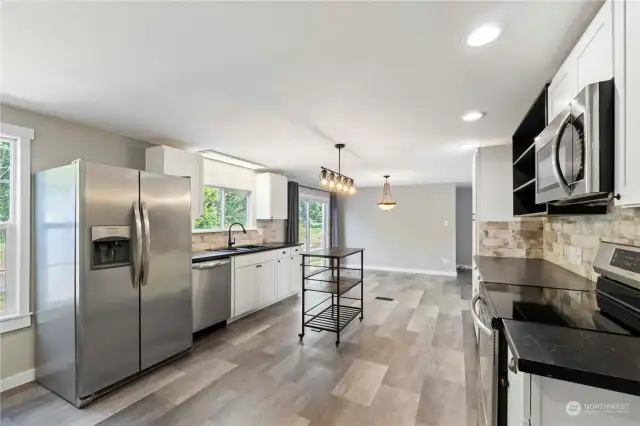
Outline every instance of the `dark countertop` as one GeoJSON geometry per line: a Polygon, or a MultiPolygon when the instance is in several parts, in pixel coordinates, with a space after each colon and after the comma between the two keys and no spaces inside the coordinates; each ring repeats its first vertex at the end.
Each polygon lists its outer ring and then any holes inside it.
{"type": "Polygon", "coordinates": [[[358,253],[362,252],[366,249],[362,248],[355,248],[333,247],[335,248],[319,249],[301,253],[303,256],[324,258],[341,259],[348,256],[358,253]]]}
{"type": "Polygon", "coordinates": [[[593,290],[595,284],[590,280],[543,259],[533,259],[506,257],[473,256],[482,281],[489,283],[493,283],[524,286],[554,288],[570,290],[589,291],[593,290]]]}
{"type": "Polygon", "coordinates": [[[505,336],[514,357],[519,371],[619,392],[640,396],[640,337],[619,335],[511,320],[503,320],[505,336]]]}
{"type": "Polygon", "coordinates": [[[291,243],[277,242],[275,243],[264,243],[258,245],[265,246],[262,248],[257,248],[250,251],[237,252],[215,251],[204,251],[192,252],[192,263],[198,263],[208,261],[228,258],[241,255],[250,254],[266,251],[303,245],[300,243],[291,243]]]}

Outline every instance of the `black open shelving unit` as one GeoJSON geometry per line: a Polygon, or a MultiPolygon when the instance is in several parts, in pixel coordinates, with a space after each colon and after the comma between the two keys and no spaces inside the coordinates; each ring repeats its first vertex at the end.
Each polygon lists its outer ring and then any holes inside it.
{"type": "Polygon", "coordinates": [[[303,274],[302,279],[302,332],[298,335],[301,342],[305,335],[305,328],[308,328],[336,333],[336,346],[340,345],[340,332],[359,315],[360,321],[363,321],[363,256],[364,248],[330,248],[302,253],[303,274]],[[329,294],[331,295],[307,310],[305,296],[308,291],[329,294]],[[349,268],[341,265],[341,259],[360,253],[360,268],[349,268]],[[360,297],[356,298],[343,295],[360,284],[360,297]],[[310,263],[312,259],[329,260],[329,266],[321,266],[310,263]],[[353,306],[341,304],[341,300],[355,300],[360,302],[360,306],[353,306]],[[307,274],[308,269],[312,272],[307,274]]]}
{"type": "Polygon", "coordinates": [[[522,120],[512,137],[513,179],[513,216],[570,215],[605,214],[607,207],[603,205],[582,205],[578,204],[562,206],[545,203],[536,204],[535,197],[536,192],[535,155],[535,139],[546,127],[548,119],[548,90],[549,84],[546,84],[522,120]]]}

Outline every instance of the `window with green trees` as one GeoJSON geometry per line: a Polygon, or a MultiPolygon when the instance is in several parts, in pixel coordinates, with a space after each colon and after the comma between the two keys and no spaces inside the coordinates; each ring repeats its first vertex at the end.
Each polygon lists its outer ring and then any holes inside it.
{"type": "Polygon", "coordinates": [[[203,216],[195,221],[194,228],[206,230],[224,229],[233,223],[238,222],[246,226],[248,225],[249,215],[248,209],[249,203],[249,192],[245,191],[206,186],[204,192],[204,212],[203,216]]]}
{"type": "Polygon", "coordinates": [[[5,311],[6,273],[6,229],[11,219],[11,214],[12,186],[12,144],[8,141],[0,140],[0,314],[5,311]]]}

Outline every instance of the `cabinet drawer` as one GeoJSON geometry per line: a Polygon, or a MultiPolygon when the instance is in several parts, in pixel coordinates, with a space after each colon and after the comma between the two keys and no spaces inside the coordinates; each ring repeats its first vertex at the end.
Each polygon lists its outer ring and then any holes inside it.
{"type": "Polygon", "coordinates": [[[277,250],[271,250],[252,254],[240,255],[235,256],[235,267],[237,268],[255,264],[269,262],[277,259],[277,250]]]}
{"type": "Polygon", "coordinates": [[[291,254],[290,248],[283,248],[277,250],[277,258],[280,259],[285,258],[289,258],[291,254]]]}
{"type": "Polygon", "coordinates": [[[291,256],[295,256],[301,253],[302,251],[302,246],[295,246],[290,248],[290,254],[291,256]]]}

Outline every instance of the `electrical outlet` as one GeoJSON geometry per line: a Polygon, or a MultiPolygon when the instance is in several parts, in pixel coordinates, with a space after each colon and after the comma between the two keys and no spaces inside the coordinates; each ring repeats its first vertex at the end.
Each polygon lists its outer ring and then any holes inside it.
{"type": "Polygon", "coordinates": [[[444,226],[447,227],[449,226],[449,221],[447,220],[444,221],[444,226]]]}

